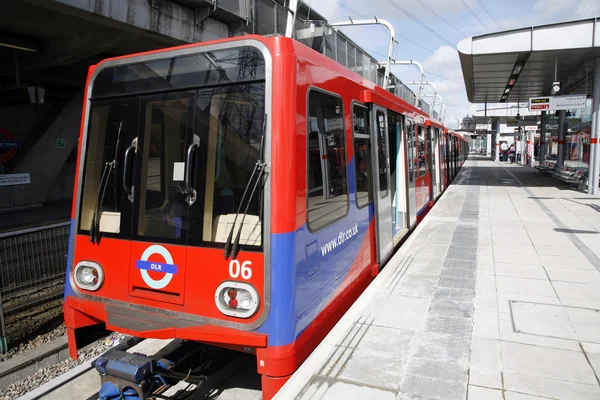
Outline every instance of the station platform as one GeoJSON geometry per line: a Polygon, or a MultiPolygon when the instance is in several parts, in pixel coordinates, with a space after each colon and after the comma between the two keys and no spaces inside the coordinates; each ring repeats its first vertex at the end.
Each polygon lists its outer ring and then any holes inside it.
{"type": "Polygon", "coordinates": [[[374,281],[277,395],[274,399],[388,399],[392,400],[461,399],[477,400],[600,399],[600,199],[580,192],[531,168],[495,162],[483,157],[470,156],[457,178],[428,215],[374,281]]]}

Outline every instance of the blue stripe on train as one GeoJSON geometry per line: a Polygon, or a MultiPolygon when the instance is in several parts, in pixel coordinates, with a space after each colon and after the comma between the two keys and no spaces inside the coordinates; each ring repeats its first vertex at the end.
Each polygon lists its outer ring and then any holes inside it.
{"type": "Polygon", "coordinates": [[[66,269],[65,287],[64,296],[65,300],[67,296],[76,296],[71,286],[70,281],[69,272],[70,274],[70,268],[72,261],[71,256],[72,258],[72,249],[74,244],[75,236],[75,232],[74,221],[75,220],[71,219],[70,224],[69,240],[68,249],[68,253],[66,269]]]}
{"type": "Polygon", "coordinates": [[[369,224],[374,212],[374,205],[360,209],[356,208],[354,158],[348,164],[348,186],[349,198],[347,215],[333,223],[315,232],[310,232],[305,224],[294,232],[271,235],[271,288],[269,317],[257,331],[267,333],[270,346],[280,346],[292,343],[329,303],[349,271],[368,232],[369,224]]]}

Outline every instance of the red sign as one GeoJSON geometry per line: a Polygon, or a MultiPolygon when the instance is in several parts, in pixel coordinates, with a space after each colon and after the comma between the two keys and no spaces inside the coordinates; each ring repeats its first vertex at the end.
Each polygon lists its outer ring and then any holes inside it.
{"type": "Polygon", "coordinates": [[[0,128],[0,162],[4,162],[8,161],[13,158],[17,151],[20,146],[20,142],[17,142],[12,134],[6,129],[0,128]]]}
{"type": "Polygon", "coordinates": [[[532,109],[530,110],[543,110],[548,109],[550,108],[550,104],[538,104],[536,105],[532,104],[530,108],[532,109]]]}

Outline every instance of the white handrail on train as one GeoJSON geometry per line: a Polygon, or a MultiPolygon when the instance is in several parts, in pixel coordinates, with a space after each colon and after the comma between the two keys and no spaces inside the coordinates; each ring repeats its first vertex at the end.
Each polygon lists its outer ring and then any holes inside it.
{"type": "Polygon", "coordinates": [[[294,32],[295,23],[297,11],[298,4],[298,0],[290,0],[288,11],[286,26],[285,37],[291,38],[294,32]]]}
{"type": "MultiPolygon", "coordinates": [[[[442,120],[441,119],[441,113],[443,105],[443,97],[436,93],[435,96],[439,98],[440,102],[440,110],[438,112],[438,119],[442,120]]],[[[435,98],[434,100],[434,106],[432,106],[432,114],[434,109],[435,103],[435,98]]]]}
{"type": "MultiPolygon", "coordinates": [[[[434,98],[431,110],[431,114],[433,117],[434,108],[436,104],[436,98],[439,98],[440,102],[440,109],[438,112],[438,119],[442,120],[441,119],[441,110],[444,105],[443,104],[443,99],[439,94],[435,93],[434,94],[433,96],[434,98]]],[[[423,98],[428,97],[432,97],[432,95],[424,95],[422,96],[423,98]]]]}
{"type": "Polygon", "coordinates": [[[362,25],[381,25],[385,27],[388,31],[390,35],[390,40],[389,44],[388,53],[385,63],[385,70],[383,84],[383,88],[387,90],[391,64],[392,58],[393,46],[395,42],[395,31],[392,24],[384,19],[379,19],[374,15],[374,19],[354,20],[350,18],[348,22],[331,23],[330,26],[335,27],[347,26],[362,25]]]}
{"type": "MultiPolygon", "coordinates": [[[[436,97],[441,97],[437,94],[437,90],[434,84],[428,81],[422,82],[418,82],[412,81],[414,82],[404,82],[405,85],[425,85],[430,86],[433,88],[434,92],[433,99],[433,103],[431,109],[431,115],[433,115],[433,112],[435,107],[435,103],[436,97]]],[[[423,95],[422,98],[432,96],[430,95],[423,95]]]]}
{"type": "MultiPolygon", "coordinates": [[[[424,70],[422,64],[416,61],[412,60],[405,60],[399,61],[395,60],[391,60],[391,64],[394,65],[414,65],[418,67],[420,71],[419,85],[418,88],[416,95],[415,105],[418,109],[422,107],[419,107],[419,103],[422,85],[424,74],[424,70]]],[[[379,65],[383,65],[386,63],[384,62],[380,62],[379,65]]]]}
{"type": "Polygon", "coordinates": [[[442,104],[443,110],[444,111],[443,116],[441,119],[442,124],[444,124],[445,120],[445,118],[447,110],[445,104],[442,104]]]}

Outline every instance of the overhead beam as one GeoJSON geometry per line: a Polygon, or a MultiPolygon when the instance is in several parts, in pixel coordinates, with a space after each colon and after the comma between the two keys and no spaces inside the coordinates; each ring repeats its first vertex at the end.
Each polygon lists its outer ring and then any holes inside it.
{"type": "Polygon", "coordinates": [[[118,44],[128,39],[121,33],[117,32],[106,33],[92,32],[88,32],[74,36],[64,37],[43,46],[45,56],[49,65],[45,65],[44,67],[51,65],[63,65],[72,64],[89,58],[101,53],[108,51],[118,44]]]}
{"type": "Polygon", "coordinates": [[[207,18],[196,25],[195,10],[171,0],[20,0],[41,7],[50,9],[104,26],[146,37],[171,45],[218,39],[229,35],[229,25],[211,18],[207,18]]]}

